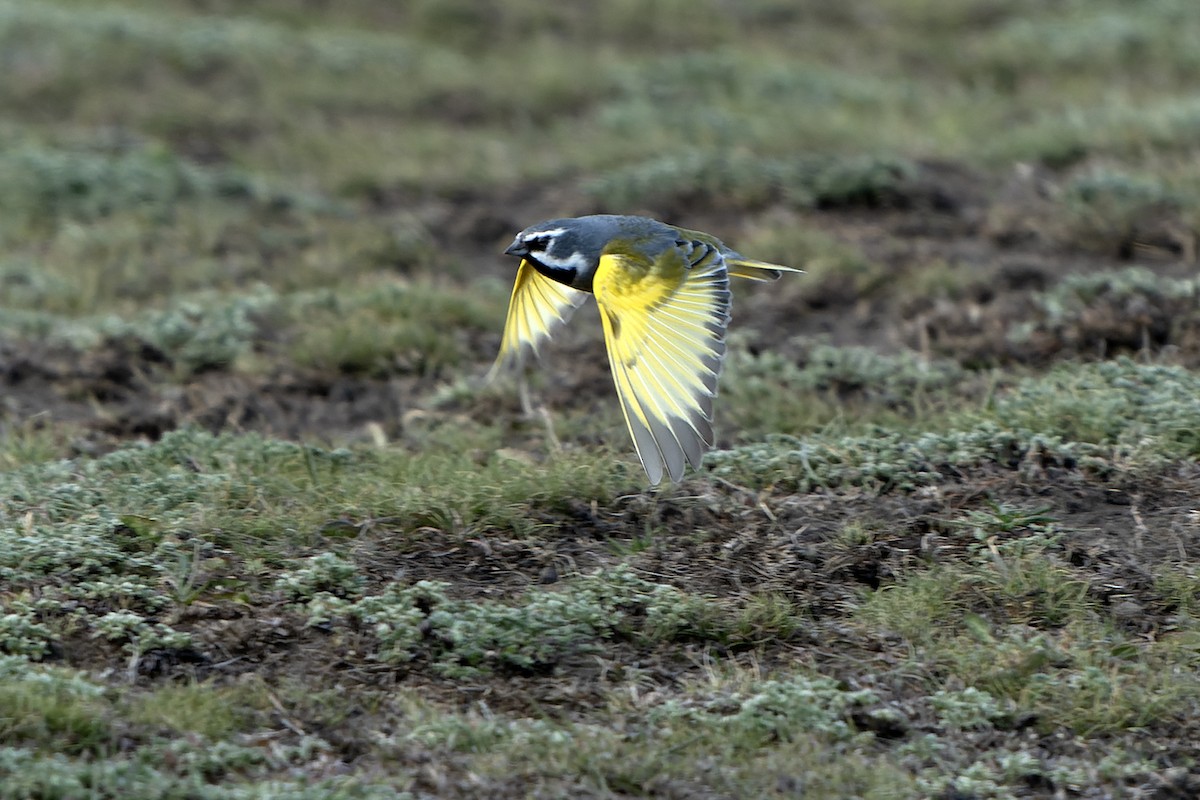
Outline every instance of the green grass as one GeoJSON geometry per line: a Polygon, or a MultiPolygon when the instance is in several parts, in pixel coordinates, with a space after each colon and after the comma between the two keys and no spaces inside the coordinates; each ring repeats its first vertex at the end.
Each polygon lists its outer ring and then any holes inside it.
{"type": "Polygon", "coordinates": [[[927,363],[911,352],[887,357],[866,348],[838,348],[818,344],[807,348],[800,364],[770,349],[755,356],[735,348],[729,357],[721,399],[721,421],[739,430],[746,439],[755,440],[770,434],[800,434],[830,428],[861,428],[868,425],[910,426],[923,417],[936,418],[952,401],[975,390],[972,378],[950,362],[927,363]]]}
{"type": "Polygon", "coordinates": [[[1196,659],[1194,631],[1178,632],[1153,645],[1142,643],[1102,619],[1102,612],[1086,597],[1086,584],[1061,565],[1046,565],[1028,556],[995,562],[992,569],[961,566],[915,573],[887,590],[872,595],[856,616],[864,625],[900,633],[913,649],[913,663],[933,681],[963,682],[1032,715],[1044,730],[1068,729],[1086,737],[1117,732],[1172,717],[1200,701],[1200,684],[1192,678],[1196,659]]]}
{"type": "Polygon", "coordinates": [[[167,730],[176,734],[201,736],[211,741],[227,739],[246,726],[244,719],[252,708],[245,705],[249,693],[239,689],[200,684],[166,686],[136,698],[126,716],[132,723],[167,730]]]}
{"type": "MultiPolygon", "coordinates": [[[[435,432],[419,453],[406,448],[329,450],[248,435],[214,437],[191,429],[172,433],[153,445],[127,448],[95,460],[53,462],[4,474],[3,485],[13,514],[33,513],[32,525],[68,523],[83,537],[125,516],[154,521],[145,534],[169,541],[171,532],[218,530],[231,541],[249,537],[271,540],[311,536],[320,523],[346,515],[363,519],[380,517],[397,518],[405,528],[454,522],[460,530],[496,528],[518,533],[534,530],[526,510],[540,501],[553,505],[577,497],[607,499],[628,480],[624,466],[583,454],[564,454],[550,464],[526,464],[496,456],[479,465],[471,457],[471,448],[490,449],[492,433],[484,428],[435,432]],[[488,480],[477,479],[481,468],[488,480]]],[[[69,562],[76,555],[66,551],[58,567],[69,562]]],[[[12,554],[13,564],[31,562],[12,554]]]]}
{"type": "Polygon", "coordinates": [[[0,428],[0,469],[7,470],[30,464],[37,464],[65,455],[69,449],[71,437],[79,432],[72,426],[63,424],[55,425],[48,424],[49,420],[45,418],[34,417],[18,422],[12,422],[0,428]]]}
{"type": "Polygon", "coordinates": [[[389,11],[363,2],[333,18],[281,4],[246,15],[197,14],[182,4],[6,4],[0,11],[0,38],[15,67],[3,95],[23,129],[46,132],[57,111],[85,128],[117,116],[148,136],[176,141],[189,131],[203,130],[213,150],[244,166],[284,175],[301,163],[327,187],[378,186],[392,180],[429,186],[498,185],[523,177],[555,178],[583,169],[622,167],[642,159],[681,159],[697,147],[701,158],[721,149],[787,155],[797,148],[914,156],[937,152],[997,159],[1027,157],[1057,160],[1112,154],[1140,160],[1146,150],[1189,152],[1193,124],[1178,97],[1200,69],[1185,44],[1197,30],[1181,0],[1157,1],[1135,13],[1112,1],[1062,9],[979,3],[933,13],[892,6],[876,9],[881,25],[854,25],[858,7],[794,10],[766,1],[679,15],[672,4],[549,10],[526,0],[512,0],[486,14],[427,2],[389,11]],[[412,121],[403,137],[384,137],[376,125],[380,118],[412,121]],[[1024,80],[1029,51],[1039,54],[1038,80],[1024,80]],[[494,133],[515,127],[523,134],[518,142],[494,133]],[[1118,70],[1123,59],[1138,58],[1139,70],[1118,70]],[[85,91],[92,81],[109,87],[102,93],[85,91]]]}
{"type": "Polygon", "coordinates": [[[177,294],[163,309],[148,309],[125,318],[110,314],[73,317],[44,311],[0,310],[0,330],[15,338],[41,340],[85,351],[103,347],[115,341],[132,341],[149,348],[172,366],[174,376],[181,378],[216,367],[262,373],[282,356],[290,367],[354,374],[378,374],[395,369],[416,375],[435,375],[477,356],[477,337],[503,327],[503,309],[498,300],[508,292],[493,282],[481,283],[473,297],[465,297],[455,288],[431,283],[375,278],[336,291],[325,289],[281,295],[263,283],[229,295],[210,291],[177,294]]]}
{"type": "Polygon", "coordinates": [[[1182,368],[1139,364],[1126,360],[1062,367],[1045,375],[1023,379],[974,410],[945,413],[935,417],[937,424],[924,430],[877,425],[867,432],[825,433],[803,437],[777,435],[713,454],[709,462],[715,474],[743,485],[805,491],[852,486],[868,487],[878,491],[907,490],[957,479],[965,471],[990,465],[1036,472],[1047,464],[1108,474],[1118,470],[1152,470],[1172,459],[1193,459],[1200,455],[1200,443],[1195,434],[1200,421],[1196,373],[1182,368]]]}
{"type": "MultiPolygon", "coordinates": [[[[1044,731],[1065,731],[1082,738],[1108,735],[1188,715],[1200,701],[1200,683],[1195,680],[1196,653],[1194,623],[1190,621],[1154,642],[1122,630],[1090,592],[1088,577],[1062,559],[1054,522],[1034,509],[993,507],[987,511],[967,513],[959,529],[971,532],[976,543],[966,547],[959,561],[912,569],[893,584],[868,594],[853,616],[864,628],[902,637],[909,650],[911,669],[930,685],[967,688],[933,691],[929,699],[941,723],[955,730],[1008,730],[1019,716],[1044,731]]],[[[994,792],[1006,783],[1005,768],[1019,753],[967,768],[955,746],[937,745],[922,756],[937,765],[935,773],[973,774],[995,783],[994,792]]],[[[1114,781],[1125,771],[1147,769],[1145,763],[1119,755],[1105,767],[1114,781]]],[[[1030,774],[1051,774],[1037,759],[1025,765],[1030,774]]]]}
{"type": "MultiPolygon", "coordinates": [[[[757,208],[777,203],[799,208],[885,205],[917,171],[916,166],[900,160],[863,157],[833,159],[823,156],[794,157],[789,159],[763,159],[737,153],[716,155],[689,149],[678,154],[636,163],[610,172],[586,187],[607,208],[698,206],[757,208]]],[[[629,128],[641,130],[640,124],[629,128]]]]}

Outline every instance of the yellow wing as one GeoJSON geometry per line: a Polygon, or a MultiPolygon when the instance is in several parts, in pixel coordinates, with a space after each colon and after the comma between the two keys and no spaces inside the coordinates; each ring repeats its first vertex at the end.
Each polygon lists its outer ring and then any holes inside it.
{"type": "Polygon", "coordinates": [[[704,451],[713,444],[712,408],[725,349],[724,339],[729,317],[730,295],[724,258],[714,245],[694,240],[681,247],[668,248],[654,263],[637,255],[610,253],[601,256],[592,287],[599,303],[611,369],[626,420],[640,459],[652,484],[660,483],[665,469],[673,480],[681,480],[686,462],[699,467],[704,451]]]}
{"type": "Polygon", "coordinates": [[[586,299],[587,293],[559,283],[539,273],[526,259],[520,265],[511,298],[499,354],[488,375],[489,380],[502,370],[522,361],[529,352],[536,353],[539,344],[567,321],[576,308],[586,299]]]}

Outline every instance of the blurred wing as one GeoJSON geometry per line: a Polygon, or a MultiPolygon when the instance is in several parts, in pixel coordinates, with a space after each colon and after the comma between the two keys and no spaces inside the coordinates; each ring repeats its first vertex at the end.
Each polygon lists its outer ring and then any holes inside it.
{"type": "Polygon", "coordinates": [[[488,375],[489,381],[499,372],[521,362],[529,351],[536,354],[538,346],[565,323],[586,298],[587,293],[556,282],[542,275],[528,261],[523,260],[519,268],[511,298],[499,354],[488,375]]]}
{"type": "Polygon", "coordinates": [[[611,368],[626,420],[641,461],[652,484],[660,483],[665,469],[673,481],[681,480],[686,462],[699,467],[704,451],[713,444],[712,409],[725,348],[724,338],[729,318],[730,296],[725,264],[721,253],[709,243],[694,241],[666,250],[654,264],[626,254],[602,255],[593,286],[600,307],[611,368]]]}

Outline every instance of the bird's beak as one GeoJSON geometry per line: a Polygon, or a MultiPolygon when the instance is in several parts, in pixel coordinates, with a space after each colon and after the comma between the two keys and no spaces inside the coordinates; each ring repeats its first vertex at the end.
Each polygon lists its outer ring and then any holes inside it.
{"type": "Polygon", "coordinates": [[[516,239],[504,252],[504,254],[520,257],[524,257],[528,255],[529,251],[527,247],[520,239],[516,239]]]}

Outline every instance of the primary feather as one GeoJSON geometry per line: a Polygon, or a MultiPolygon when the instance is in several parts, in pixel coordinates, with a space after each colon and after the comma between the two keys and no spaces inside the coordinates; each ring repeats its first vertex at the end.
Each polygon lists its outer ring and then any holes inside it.
{"type": "Polygon", "coordinates": [[[700,244],[686,253],[680,247],[669,250],[654,261],[641,261],[622,255],[602,255],[593,288],[600,306],[611,369],[626,420],[639,455],[652,483],[660,482],[664,467],[673,480],[681,479],[686,462],[699,467],[704,451],[713,445],[712,409],[725,348],[725,333],[729,318],[730,295],[723,257],[710,245],[700,244]]]}
{"type": "Polygon", "coordinates": [[[542,275],[527,261],[522,260],[512,294],[499,354],[489,374],[489,379],[502,369],[519,362],[530,352],[536,354],[538,346],[564,324],[587,297],[587,293],[556,282],[542,275]]]}

